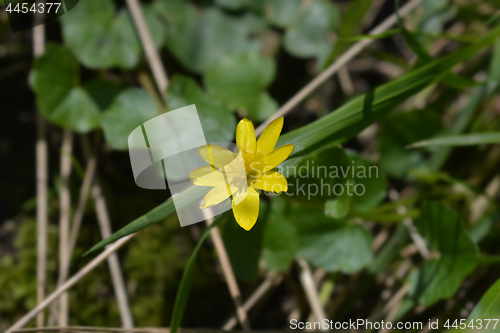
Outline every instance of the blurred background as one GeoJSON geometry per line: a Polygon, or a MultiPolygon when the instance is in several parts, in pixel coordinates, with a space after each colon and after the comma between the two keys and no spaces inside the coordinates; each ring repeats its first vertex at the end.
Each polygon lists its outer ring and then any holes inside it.
{"type": "MultiPolygon", "coordinates": [[[[126,2],[118,0],[81,0],[70,12],[45,25],[46,49],[35,58],[33,29],[12,33],[4,4],[0,3],[0,332],[37,305],[37,142],[47,144],[47,201],[46,296],[55,290],[61,277],[60,219],[67,221],[66,240],[75,241],[67,274],[71,277],[95,257],[81,255],[101,240],[107,221],[114,232],[167,200],[171,192],[140,189],[134,182],[127,147],[127,135],[136,127],[159,113],[196,103],[208,142],[233,141],[238,120],[247,117],[257,126],[270,117],[296,93],[357,42],[368,40],[372,43],[300,103],[285,117],[284,134],[323,117],[355,98],[402,76],[423,64],[470,46],[496,26],[500,3],[494,0],[424,0],[402,18],[409,39],[396,24],[374,38],[364,36],[397,10],[393,0],[167,0],[141,1],[141,8],[170,82],[163,91],[152,73],[126,2]],[[75,214],[81,214],[81,226],[75,229],[75,214]],[[83,201],[81,193],[86,183],[88,192],[83,201]],[[414,52],[420,48],[428,58],[414,52]]],[[[255,295],[256,302],[248,312],[252,330],[288,330],[290,319],[314,320],[321,316],[338,321],[362,318],[393,321],[420,321],[467,318],[478,301],[499,276],[499,196],[500,144],[405,149],[409,144],[441,135],[500,131],[500,101],[497,84],[500,79],[500,42],[485,48],[454,69],[455,79],[440,81],[411,96],[380,120],[340,146],[326,146],[303,158],[327,166],[343,163],[378,167],[378,177],[356,180],[366,186],[366,194],[352,199],[339,210],[339,198],[322,196],[306,199],[299,196],[262,198],[259,222],[249,233],[240,228],[230,215],[219,227],[244,301],[255,295]],[[323,312],[313,311],[314,293],[323,312]]],[[[118,252],[118,274],[122,276],[127,308],[136,327],[169,327],[177,290],[188,259],[206,227],[203,223],[181,228],[175,215],[146,228],[118,252]]],[[[236,320],[226,323],[236,312],[213,242],[208,240],[197,258],[193,286],[181,327],[241,329],[236,320]]],[[[124,314],[116,299],[117,285],[104,262],[68,292],[68,325],[121,327],[124,314]]],[[[58,325],[58,306],[45,310],[44,325],[58,325]]]]}

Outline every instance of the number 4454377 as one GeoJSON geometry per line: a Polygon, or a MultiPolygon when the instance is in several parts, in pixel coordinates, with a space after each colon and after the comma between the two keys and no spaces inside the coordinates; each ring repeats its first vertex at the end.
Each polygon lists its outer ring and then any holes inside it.
{"type": "Polygon", "coordinates": [[[15,7],[13,9],[11,3],[7,6],[6,11],[10,13],[14,12],[19,13],[26,13],[30,12],[37,13],[35,12],[42,13],[51,13],[51,8],[53,12],[57,13],[61,4],[62,3],[52,3],[46,2],[48,3],[38,3],[38,7],[34,2],[31,7],[29,3],[17,3],[15,7]],[[52,8],[53,6],[54,8],[53,10],[52,8]]]}
{"type": "Polygon", "coordinates": [[[458,329],[464,329],[468,328],[477,329],[488,329],[489,326],[491,329],[495,329],[499,319],[478,319],[474,320],[474,319],[470,320],[467,324],[466,319],[460,319],[460,322],[457,318],[453,323],[450,324],[450,319],[448,319],[444,325],[444,327],[449,329],[453,328],[458,329]]]}

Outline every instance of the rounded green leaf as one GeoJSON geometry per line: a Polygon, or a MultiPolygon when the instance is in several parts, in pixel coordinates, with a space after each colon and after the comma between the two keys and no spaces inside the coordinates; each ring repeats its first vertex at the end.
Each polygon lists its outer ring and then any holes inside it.
{"type": "Polygon", "coordinates": [[[262,122],[266,120],[272,116],[278,109],[278,103],[266,92],[262,92],[259,97],[259,101],[256,108],[252,108],[248,110],[248,117],[252,120],[262,122]]]}
{"type": "Polygon", "coordinates": [[[199,73],[204,72],[212,67],[222,59],[237,54],[259,50],[259,43],[251,38],[252,33],[263,29],[264,23],[262,19],[251,14],[246,14],[237,18],[229,15],[216,8],[200,10],[185,0],[170,0],[168,1],[156,1],[153,6],[164,22],[166,31],[165,44],[167,48],[183,66],[192,71],[199,73]]]}
{"type": "Polygon", "coordinates": [[[167,102],[170,110],[179,108],[193,104],[195,104],[200,118],[200,120],[207,142],[231,142],[235,135],[236,125],[236,120],[231,111],[227,107],[217,100],[207,95],[198,85],[195,80],[188,76],[174,76],[169,85],[167,93],[167,102]]]}
{"type": "Polygon", "coordinates": [[[107,143],[114,148],[121,150],[127,149],[128,145],[128,136],[135,128],[141,125],[146,121],[158,115],[158,110],[153,100],[144,90],[136,88],[129,88],[121,93],[117,96],[108,110],[106,110],[102,116],[102,125],[107,143]]]}
{"type": "Polygon", "coordinates": [[[337,9],[330,1],[318,0],[310,3],[306,8],[301,11],[291,23],[285,34],[284,45],[287,51],[298,57],[317,57],[327,53],[332,46],[331,38],[331,34],[338,23],[339,19],[339,14],[337,9]]]}
{"type": "Polygon", "coordinates": [[[217,0],[215,1],[218,6],[232,10],[236,10],[241,9],[248,6],[250,0],[217,0]]]}
{"type": "Polygon", "coordinates": [[[298,200],[306,202],[321,202],[321,206],[324,201],[333,199],[343,195],[349,191],[348,195],[353,195],[353,187],[351,179],[351,163],[343,148],[339,146],[327,146],[301,158],[299,162],[295,165],[287,166],[279,169],[288,180],[288,191],[285,195],[293,197],[294,200],[298,200]]]}
{"type": "MultiPolygon", "coordinates": [[[[127,10],[123,9],[115,14],[115,3],[110,0],[86,0],[80,2],[76,8],[61,17],[63,37],[66,44],[75,54],[81,63],[87,67],[95,69],[114,67],[129,69],[135,67],[139,61],[141,53],[141,45],[130,14],[127,10]]],[[[161,41],[164,37],[162,25],[150,10],[145,8],[146,21],[152,33],[154,42],[157,46],[161,45],[161,41]]]]}
{"type": "Polygon", "coordinates": [[[43,115],[50,121],[62,127],[68,128],[81,133],[87,132],[99,126],[100,118],[100,113],[97,105],[84,89],[78,87],[79,75],[79,68],[78,63],[70,51],[59,45],[53,44],[49,44],[46,49],[45,53],[40,57],[36,59],[30,76],[30,84],[35,93],[38,106],[43,115]]]}
{"type": "Polygon", "coordinates": [[[79,87],[76,87],[71,90],[51,114],[53,122],[63,127],[67,127],[81,133],[87,132],[99,126],[101,114],[97,105],[94,100],[90,97],[84,89],[79,87]]]}
{"type": "Polygon", "coordinates": [[[302,1],[300,0],[266,0],[266,16],[269,21],[273,24],[281,28],[285,28],[291,25],[299,14],[302,1]]]}
{"type": "Polygon", "coordinates": [[[298,255],[306,259],[314,265],[322,268],[330,272],[341,272],[349,274],[357,272],[368,265],[372,260],[373,256],[372,251],[372,235],[361,225],[354,225],[326,217],[321,210],[310,208],[303,206],[294,206],[289,209],[287,217],[293,222],[297,229],[298,239],[298,255]]]}
{"type": "Polygon", "coordinates": [[[208,71],[205,76],[205,83],[208,91],[214,96],[228,105],[233,108],[242,108],[246,110],[258,110],[261,105],[261,94],[274,78],[275,72],[275,65],[272,59],[261,56],[255,53],[247,53],[228,58],[223,59],[214,67],[208,71]]]}
{"type": "Polygon", "coordinates": [[[79,68],[78,63],[69,50],[57,44],[48,44],[43,55],[35,60],[33,68],[30,74],[30,84],[37,96],[37,102],[41,111],[46,117],[50,119],[50,114],[59,104],[64,99],[71,89],[77,85],[79,80],[79,68]]]}
{"type": "Polygon", "coordinates": [[[263,239],[263,250],[262,257],[268,268],[274,271],[280,272],[288,269],[296,256],[298,245],[298,238],[295,226],[284,217],[280,209],[277,209],[277,205],[273,202],[272,208],[270,210],[269,215],[265,216],[263,239]]]}

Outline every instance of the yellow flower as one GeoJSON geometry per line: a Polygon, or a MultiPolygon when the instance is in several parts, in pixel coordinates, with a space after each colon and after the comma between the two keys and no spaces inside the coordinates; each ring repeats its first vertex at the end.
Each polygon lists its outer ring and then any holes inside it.
{"type": "Polygon", "coordinates": [[[200,208],[202,209],[216,205],[230,197],[234,216],[238,224],[247,231],[253,227],[257,220],[259,212],[259,190],[278,193],[288,191],[287,182],[284,176],[274,169],[287,158],[293,150],[294,146],[290,144],[275,148],[277,142],[283,126],[283,117],[275,120],[268,125],[258,140],[256,138],[253,123],[245,118],[238,123],[236,134],[236,143],[240,151],[241,155],[216,145],[207,145],[200,148],[200,156],[210,165],[196,169],[190,174],[190,178],[195,185],[214,187],[204,196],[204,203],[200,208]]]}

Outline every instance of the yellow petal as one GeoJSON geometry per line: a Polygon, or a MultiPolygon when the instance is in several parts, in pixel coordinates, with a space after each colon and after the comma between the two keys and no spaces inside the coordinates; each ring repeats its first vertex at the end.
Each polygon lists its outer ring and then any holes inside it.
{"type": "Polygon", "coordinates": [[[253,188],[249,187],[247,193],[239,193],[238,197],[246,194],[245,198],[239,202],[237,197],[232,203],[233,207],[233,213],[236,220],[239,225],[244,229],[248,231],[254,226],[257,220],[259,213],[259,193],[253,188]],[[237,204],[234,202],[238,202],[237,204]]]}
{"type": "Polygon", "coordinates": [[[221,182],[206,194],[204,198],[204,204],[200,207],[201,209],[217,205],[226,199],[238,190],[233,186],[228,186],[226,182],[221,182]]]}
{"type": "Polygon", "coordinates": [[[266,168],[273,169],[287,159],[292,152],[294,148],[294,145],[288,144],[278,148],[271,153],[263,156],[262,159],[263,162],[266,166],[266,168]]]}
{"type": "Polygon", "coordinates": [[[211,166],[203,166],[192,171],[189,176],[194,185],[203,186],[216,186],[220,183],[225,181],[222,172],[219,170],[213,171],[211,166]]]}
{"type": "Polygon", "coordinates": [[[254,127],[251,121],[250,122],[247,118],[243,118],[238,124],[236,134],[236,142],[242,153],[245,162],[248,166],[252,162],[255,155],[256,149],[256,140],[254,127]]]}
{"type": "Polygon", "coordinates": [[[257,152],[263,155],[271,153],[275,147],[279,137],[282,130],[284,119],[283,121],[283,117],[280,117],[271,122],[265,129],[259,138],[257,142],[257,152]]]}
{"type": "Polygon", "coordinates": [[[206,145],[199,148],[200,154],[205,161],[212,166],[214,166],[217,168],[223,168],[235,158],[236,156],[234,153],[226,149],[216,145],[206,145]]]}
{"type": "Polygon", "coordinates": [[[281,193],[282,191],[287,192],[288,188],[286,178],[278,172],[272,172],[261,176],[251,184],[257,188],[269,192],[281,193]]]}

